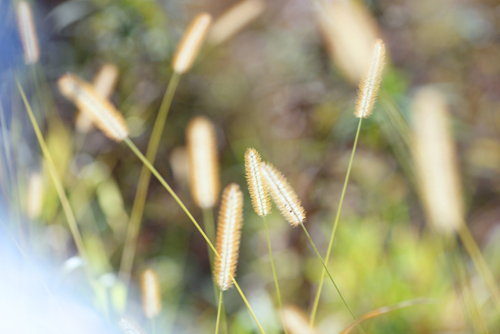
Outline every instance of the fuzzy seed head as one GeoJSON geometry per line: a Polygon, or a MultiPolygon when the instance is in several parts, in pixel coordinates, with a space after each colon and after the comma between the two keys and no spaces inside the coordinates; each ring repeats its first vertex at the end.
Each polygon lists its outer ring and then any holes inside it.
{"type": "Polygon", "coordinates": [[[212,208],[217,202],[220,190],[219,177],[219,168],[215,129],[211,122],[205,117],[200,116],[195,118],[188,123],[187,134],[187,142],[189,158],[191,193],[196,204],[201,208],[212,208]]]}
{"type": "Polygon", "coordinates": [[[359,85],[358,96],[356,104],[356,109],[355,116],[359,118],[367,118],[372,112],[378,92],[384,67],[385,53],[385,46],[382,40],[378,39],[374,44],[371,61],[369,69],[366,75],[359,85]]]}
{"type": "Polygon", "coordinates": [[[122,330],[125,334],[143,334],[145,333],[139,326],[136,322],[130,319],[126,318],[121,318],[119,322],[119,325],[122,330]]]}
{"type": "Polygon", "coordinates": [[[216,282],[220,289],[224,291],[230,288],[233,284],[232,277],[235,277],[236,271],[243,219],[243,195],[240,188],[237,184],[232,183],[224,189],[219,215],[217,231],[216,249],[221,258],[215,257],[214,276],[216,282]]]}
{"type": "MultiPolygon", "coordinates": [[[[102,66],[94,78],[93,85],[95,92],[105,99],[109,99],[115,87],[118,78],[119,72],[117,66],[111,63],[107,63],[102,66]]],[[[90,117],[87,113],[78,110],[75,122],[75,126],[78,131],[82,133],[87,133],[91,131],[93,127],[92,119],[90,117]]]]}
{"type": "Polygon", "coordinates": [[[304,314],[301,310],[294,306],[288,305],[283,308],[283,314],[284,322],[290,334],[318,334],[318,331],[310,325],[308,320],[304,314]]]}
{"type": "Polygon", "coordinates": [[[414,156],[420,194],[429,221],[438,231],[445,234],[452,233],[460,228],[463,221],[463,209],[462,194],[456,156],[455,147],[450,130],[448,112],[444,96],[434,88],[421,88],[415,96],[412,109],[414,124],[414,156]]]}
{"type": "Polygon", "coordinates": [[[35,27],[32,11],[30,5],[25,1],[20,1],[17,6],[16,12],[18,28],[24,52],[24,60],[25,64],[33,64],[38,62],[40,54],[38,40],[35,27]]]}
{"type": "Polygon", "coordinates": [[[198,52],[202,45],[212,20],[212,17],[207,13],[202,13],[195,17],[186,31],[181,41],[178,46],[172,62],[173,69],[177,73],[182,74],[188,71],[191,67],[198,52]]]}
{"type": "Polygon", "coordinates": [[[253,208],[258,215],[262,217],[266,216],[270,211],[271,206],[266,184],[262,181],[262,175],[260,167],[261,161],[260,156],[256,150],[252,148],[246,150],[245,159],[245,163],[246,177],[253,208]]]}
{"type": "Polygon", "coordinates": [[[35,219],[39,217],[43,207],[44,197],[44,190],[43,179],[40,173],[35,172],[30,175],[28,187],[27,202],[27,214],[29,219],[35,219]]]}
{"type": "Polygon", "coordinates": [[[152,319],[160,313],[162,305],[161,304],[160,289],[157,275],[152,269],[148,269],[143,272],[141,283],[142,285],[142,291],[143,307],[145,315],[148,319],[152,319]]]}
{"type": "Polygon", "coordinates": [[[223,43],[237,33],[256,18],[264,11],[265,3],[261,0],[245,0],[236,4],[223,13],[213,24],[208,37],[209,42],[215,45],[223,43]]]}
{"type": "Polygon", "coordinates": [[[70,74],[66,74],[58,80],[59,91],[67,98],[73,102],[81,111],[86,113],[96,125],[102,131],[110,138],[118,142],[124,140],[128,135],[128,129],[122,116],[116,108],[106,99],[99,95],[90,84],[70,74]]]}
{"type": "Polygon", "coordinates": [[[264,181],[271,194],[273,200],[287,221],[293,226],[297,226],[305,221],[306,216],[304,208],[302,207],[299,199],[295,192],[289,184],[283,174],[278,171],[275,167],[268,163],[261,163],[260,165],[264,181]]]}

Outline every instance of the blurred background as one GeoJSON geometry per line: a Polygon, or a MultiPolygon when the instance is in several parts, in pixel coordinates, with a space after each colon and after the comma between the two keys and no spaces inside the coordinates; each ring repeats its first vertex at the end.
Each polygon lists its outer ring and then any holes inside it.
{"type": "MultiPolygon", "coordinates": [[[[329,268],[354,313],[359,316],[377,308],[417,298],[429,298],[433,301],[388,313],[362,323],[366,333],[450,333],[499,332],[500,318],[479,275],[460,247],[450,256],[440,235],[428,225],[419,197],[411,149],[412,127],[412,100],[416,89],[429,84],[441,91],[448,105],[465,210],[465,219],[495,277],[500,277],[500,178],[500,36],[499,31],[500,1],[408,1],[276,0],[259,3],[255,18],[223,40],[210,33],[191,70],[181,77],[161,140],[155,166],[199,222],[204,217],[190,195],[185,133],[189,119],[199,115],[207,116],[216,127],[222,187],[234,182],[241,186],[245,198],[244,221],[237,279],[267,334],[282,332],[263,221],[252,209],[244,175],[244,152],[251,146],[286,175],[308,212],[306,225],[321,254],[326,253],[358,124],[354,114],[358,83],[366,69],[375,38],[382,38],[388,50],[380,93],[372,115],[363,122],[329,268]],[[454,276],[450,258],[456,255],[463,260],[463,283],[454,276]]],[[[115,143],[98,130],[78,129],[75,122],[78,109],[61,95],[55,82],[68,71],[90,82],[103,65],[111,62],[118,68],[118,79],[109,100],[123,113],[133,142],[145,153],[157,113],[172,72],[172,55],[191,20],[200,12],[209,12],[215,20],[237,1],[40,0],[31,3],[41,56],[35,65],[25,65],[15,12],[17,1],[0,0],[0,101],[2,122],[0,175],[3,236],[16,252],[24,250],[29,272],[39,265],[49,272],[45,280],[52,291],[69,291],[76,300],[98,314],[95,320],[113,327],[121,315],[129,316],[144,328],[150,327],[141,309],[140,276],[145,268],[154,268],[160,283],[163,308],[156,321],[157,333],[213,333],[217,311],[206,243],[178,205],[154,177],[150,183],[132,271],[131,287],[126,299],[118,274],[128,223],[143,163],[123,144],[115,143]],[[14,78],[25,90],[77,220],[100,291],[97,295],[88,283],[57,194],[14,78]]],[[[283,303],[295,305],[307,316],[311,311],[322,266],[301,229],[291,227],[274,208],[268,220],[283,303]]],[[[339,333],[352,321],[330,281],[325,281],[316,319],[318,333],[339,333]]],[[[256,327],[238,292],[233,288],[224,294],[228,333],[256,333],[256,327]]]]}

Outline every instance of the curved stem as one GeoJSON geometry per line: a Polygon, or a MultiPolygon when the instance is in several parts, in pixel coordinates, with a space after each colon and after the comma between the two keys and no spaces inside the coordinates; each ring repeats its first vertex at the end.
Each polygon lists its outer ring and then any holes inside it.
{"type": "MultiPolygon", "coordinates": [[[[170,194],[190,219],[206,241],[210,248],[214,253],[216,257],[220,259],[220,255],[219,254],[203,230],[194,218],[190,212],[164,179],[159,173],[140,151],[131,140],[127,137],[124,141],[129,147],[137,156],[158,180],[170,194]]],[[[231,276],[232,281],[237,289],[250,312],[259,329],[262,334],[266,334],[265,333],[259,322],[248,301],[233,276],[231,276]]]]}
{"type": "Polygon", "coordinates": [[[61,182],[58,177],[54,162],[39,127],[37,123],[30,105],[27,99],[24,91],[16,76],[16,82],[30,119],[43,154],[47,162],[48,168],[63,209],[65,215],[79,254],[87,265],[85,268],[88,268],[88,258],[81,235],[78,228],[76,220],[61,182]]]}
{"type": "Polygon", "coordinates": [[[327,267],[315,245],[305,227],[302,223],[300,224],[315,251],[323,266],[330,279],[338,293],[341,299],[348,310],[354,321],[355,321],[358,328],[363,334],[365,334],[364,330],[363,329],[359,323],[348,305],[340,291],[329,271],[327,267]]]}
{"type": "MultiPolygon", "coordinates": [[[[325,259],[326,266],[328,264],[329,260],[332,249],[335,236],[343,204],[344,199],[351,170],[359,136],[362,122],[363,118],[360,118],[350,159],[341,195],[332,232],[329,243],[327,253],[325,259]]],[[[323,268],[319,283],[314,302],[310,317],[310,324],[314,325],[315,318],[319,302],[326,271],[323,268]]]]}
{"type": "Polygon", "coordinates": [[[281,316],[282,320],[284,333],[286,334],[288,333],[284,319],[283,307],[282,303],[280,290],[279,287],[278,280],[276,272],[275,267],[272,251],[272,249],[269,232],[266,220],[264,215],[263,219],[266,231],[267,240],[268,244],[270,258],[273,276],[274,278],[275,285],[280,311],[281,316]]]}
{"type": "MultiPolygon", "coordinates": [[[[120,277],[127,288],[128,286],[136,249],[136,244],[139,231],[144,210],[151,174],[150,170],[144,165],[142,166],[135,198],[130,218],[128,225],[125,243],[120,264],[120,277]]],[[[174,72],[171,78],[166,91],[156,119],[146,153],[147,160],[154,164],[164,127],[168,114],[180,77],[180,75],[174,72]]]]}

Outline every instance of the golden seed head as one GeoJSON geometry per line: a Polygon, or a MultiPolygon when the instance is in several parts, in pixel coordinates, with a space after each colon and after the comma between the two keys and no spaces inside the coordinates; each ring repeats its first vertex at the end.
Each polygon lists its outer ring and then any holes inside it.
{"type": "Polygon", "coordinates": [[[121,318],[119,322],[119,325],[122,330],[125,334],[143,334],[145,333],[139,326],[136,322],[130,319],[126,318],[121,318]]]}
{"type": "Polygon", "coordinates": [[[181,41],[178,46],[172,62],[173,69],[177,73],[182,74],[188,71],[191,67],[198,52],[202,45],[210,25],[212,18],[209,13],[201,13],[195,17],[186,31],[181,41]]]}
{"type": "MultiPolygon", "coordinates": [[[[111,63],[107,63],[102,66],[94,78],[93,85],[95,92],[105,99],[109,99],[115,87],[118,78],[119,72],[118,67],[111,63]]],[[[87,133],[91,131],[93,127],[92,119],[90,117],[87,113],[78,110],[76,117],[75,126],[78,131],[82,133],[87,133]]]]}
{"type": "Polygon", "coordinates": [[[329,56],[335,63],[338,68],[349,81],[357,84],[365,74],[370,62],[370,54],[373,44],[379,35],[377,22],[368,10],[365,5],[357,1],[320,1],[315,2],[320,8],[315,11],[318,18],[319,28],[326,45],[329,56]]]}
{"type": "Polygon", "coordinates": [[[220,257],[215,258],[214,274],[215,280],[220,289],[224,291],[230,288],[233,284],[232,277],[235,277],[236,271],[243,219],[243,195],[240,188],[237,184],[232,183],[224,189],[219,215],[217,231],[216,249],[220,257]]]}
{"type": "Polygon", "coordinates": [[[283,316],[285,325],[287,329],[290,334],[319,334],[310,324],[307,318],[301,310],[294,306],[288,305],[283,308],[283,316]]]}
{"type": "Polygon", "coordinates": [[[28,187],[27,202],[27,214],[29,219],[35,219],[39,217],[42,211],[44,198],[44,190],[43,179],[40,173],[35,172],[30,175],[28,187]]]}
{"type": "Polygon", "coordinates": [[[196,204],[201,208],[210,208],[217,204],[220,189],[219,180],[219,168],[215,129],[211,122],[205,117],[199,116],[191,120],[187,128],[187,142],[189,158],[190,172],[190,183],[192,196],[196,204]]]}
{"type": "Polygon", "coordinates": [[[143,273],[141,281],[142,287],[142,291],[143,307],[145,315],[149,319],[153,318],[159,314],[161,310],[162,304],[161,306],[160,288],[157,275],[152,269],[146,269],[143,273]]]}
{"type": "Polygon", "coordinates": [[[59,90],[64,96],[70,100],[83,112],[89,115],[98,128],[106,134],[110,138],[118,142],[124,140],[128,135],[128,129],[122,116],[119,112],[109,101],[98,94],[90,84],[70,74],[65,74],[58,81],[59,90]]]}
{"type": "Polygon", "coordinates": [[[385,51],[385,47],[383,41],[379,39],[376,42],[373,49],[370,67],[366,75],[359,85],[358,96],[356,104],[356,109],[355,116],[359,118],[367,118],[372,112],[373,108],[378,92],[384,67],[385,51]]]}
{"type": "Polygon", "coordinates": [[[25,64],[33,64],[38,62],[40,54],[38,40],[35,27],[32,11],[30,5],[25,1],[20,1],[17,6],[16,12],[18,28],[24,52],[24,60],[25,64]]]}
{"type": "Polygon", "coordinates": [[[264,11],[265,3],[261,0],[244,0],[234,5],[226,11],[215,21],[210,30],[208,40],[210,43],[215,45],[223,43],[237,33],[256,18],[264,11]]]}
{"type": "Polygon", "coordinates": [[[412,111],[414,123],[414,156],[420,194],[429,220],[440,232],[451,233],[459,229],[463,221],[463,202],[456,157],[455,147],[449,127],[449,118],[445,100],[440,92],[432,88],[422,88],[416,94],[413,102],[412,111]]]}
{"type": "Polygon", "coordinates": [[[266,216],[270,211],[271,207],[267,187],[263,181],[260,166],[261,160],[260,156],[256,150],[252,148],[248,148],[245,154],[245,163],[246,177],[253,208],[258,215],[262,217],[266,216]]]}
{"type": "Polygon", "coordinates": [[[261,170],[264,181],[271,194],[273,200],[284,217],[292,226],[296,226],[304,222],[306,217],[305,211],[295,192],[289,184],[283,174],[278,171],[275,167],[268,163],[261,163],[261,170]]]}

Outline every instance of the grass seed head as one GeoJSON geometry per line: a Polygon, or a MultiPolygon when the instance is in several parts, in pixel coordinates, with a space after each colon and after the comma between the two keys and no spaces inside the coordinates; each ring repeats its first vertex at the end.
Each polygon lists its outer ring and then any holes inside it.
{"type": "Polygon", "coordinates": [[[269,213],[271,208],[269,195],[268,194],[267,185],[263,181],[260,166],[261,160],[260,156],[256,150],[252,148],[248,148],[245,154],[245,163],[246,177],[252,203],[252,205],[255,211],[259,216],[264,217],[269,213]]]}
{"type": "Polygon", "coordinates": [[[304,222],[306,217],[305,211],[297,195],[286,179],[285,176],[269,163],[261,163],[261,170],[264,181],[271,194],[273,200],[284,217],[291,225],[296,226],[304,222]]]}
{"type": "Polygon", "coordinates": [[[121,318],[119,322],[119,325],[122,330],[125,334],[145,334],[145,333],[139,326],[136,322],[130,319],[126,318],[121,318]]]}
{"type": "Polygon", "coordinates": [[[221,258],[216,257],[215,261],[214,272],[215,280],[220,289],[224,291],[230,288],[233,284],[232,277],[235,277],[236,271],[243,219],[243,195],[240,188],[237,184],[232,183],[224,189],[219,215],[217,231],[216,249],[221,258]]]}
{"type": "Polygon", "coordinates": [[[17,23],[21,41],[23,46],[24,54],[24,60],[25,64],[33,64],[38,62],[40,54],[38,39],[36,31],[34,22],[33,15],[30,5],[25,1],[20,1],[17,6],[16,11],[17,23]]]}
{"type": "MultiPolygon", "coordinates": [[[[111,63],[107,63],[102,66],[94,78],[93,85],[95,92],[104,98],[109,99],[115,87],[118,78],[119,72],[118,67],[111,63]]],[[[76,116],[75,125],[76,129],[81,133],[87,133],[91,131],[93,127],[92,119],[86,112],[78,111],[76,116]]]]}
{"type": "Polygon", "coordinates": [[[67,98],[73,102],[81,111],[89,115],[96,126],[110,138],[118,142],[122,141],[127,137],[129,132],[122,115],[119,112],[109,101],[98,94],[93,87],[93,86],[71,74],[66,74],[58,80],[59,91],[67,98]]]}
{"type": "Polygon", "coordinates": [[[161,306],[160,288],[157,275],[152,269],[146,269],[142,275],[141,281],[142,289],[143,309],[146,316],[149,319],[153,318],[159,314],[161,310],[162,304],[161,306]]]}
{"type": "Polygon", "coordinates": [[[463,220],[463,206],[455,148],[449,126],[449,118],[445,100],[440,92],[432,88],[422,88],[415,96],[412,108],[414,127],[414,134],[413,149],[420,194],[427,215],[431,223],[440,231],[444,233],[451,233],[459,228],[463,220]]]}
{"type": "Polygon", "coordinates": [[[367,118],[372,112],[378,92],[384,67],[385,51],[385,46],[382,40],[378,39],[374,44],[371,61],[369,69],[366,75],[359,85],[358,96],[356,104],[356,109],[355,116],[359,118],[367,118]]]}
{"type": "Polygon", "coordinates": [[[191,67],[202,45],[212,20],[212,17],[207,13],[202,13],[195,17],[186,31],[181,41],[178,46],[172,62],[172,65],[175,72],[182,74],[188,71],[191,67]]]}
{"type": "Polygon", "coordinates": [[[187,141],[190,170],[190,183],[192,196],[196,204],[201,208],[212,208],[217,202],[220,190],[219,177],[219,168],[215,129],[211,122],[205,117],[200,116],[191,120],[187,129],[187,141]]]}
{"type": "Polygon", "coordinates": [[[244,0],[235,4],[221,15],[213,24],[210,30],[208,38],[209,43],[216,45],[220,44],[231,38],[234,35],[259,16],[264,11],[265,3],[261,0],[244,0]]]}
{"type": "Polygon", "coordinates": [[[307,318],[301,310],[294,306],[288,305],[283,308],[283,316],[285,325],[287,329],[290,334],[318,334],[318,331],[311,326],[307,318]]]}
{"type": "Polygon", "coordinates": [[[41,174],[37,172],[34,172],[30,175],[28,187],[27,202],[27,214],[29,219],[35,219],[39,217],[42,211],[44,199],[44,188],[43,179],[41,174]]]}

